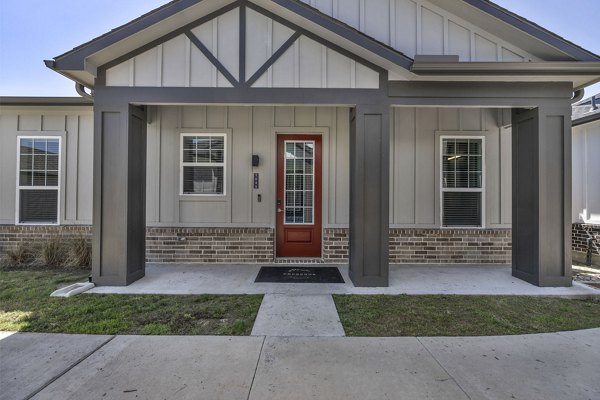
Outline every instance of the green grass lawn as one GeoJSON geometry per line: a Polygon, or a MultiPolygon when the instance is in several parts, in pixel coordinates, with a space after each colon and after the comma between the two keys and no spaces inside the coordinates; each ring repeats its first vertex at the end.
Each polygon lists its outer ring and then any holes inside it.
{"type": "Polygon", "coordinates": [[[100,334],[202,335],[249,335],[262,300],[262,295],[217,296],[213,295],[191,296],[136,295],[109,295],[83,294],[68,298],[52,298],[48,295],[58,288],[74,282],[86,280],[89,272],[85,271],[0,271],[0,331],[100,334]]]}
{"type": "Polygon", "coordinates": [[[408,296],[386,296],[334,295],[334,300],[347,336],[475,336],[523,334],[562,331],[600,327],[600,300],[573,300],[561,298],[518,296],[443,296],[436,295],[408,296]]]}

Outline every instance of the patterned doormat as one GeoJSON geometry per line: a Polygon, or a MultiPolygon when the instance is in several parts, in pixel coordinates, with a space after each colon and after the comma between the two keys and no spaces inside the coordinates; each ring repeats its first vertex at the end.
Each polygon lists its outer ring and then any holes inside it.
{"type": "Polygon", "coordinates": [[[261,267],[261,268],[255,280],[256,283],[345,283],[343,278],[337,267],[313,267],[297,265],[298,266],[274,267],[261,267]]]}

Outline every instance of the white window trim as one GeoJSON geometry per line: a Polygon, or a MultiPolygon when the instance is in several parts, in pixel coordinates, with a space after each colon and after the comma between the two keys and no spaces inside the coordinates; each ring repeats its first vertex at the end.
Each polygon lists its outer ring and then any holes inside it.
{"type": "Polygon", "coordinates": [[[228,150],[227,137],[227,133],[212,133],[192,132],[180,133],[180,188],[179,192],[180,196],[191,197],[226,197],[227,187],[227,154],[228,150]],[[212,166],[223,167],[223,194],[206,194],[184,193],[184,176],[183,171],[185,166],[212,166]],[[189,136],[222,137],[224,142],[223,155],[223,163],[200,163],[196,162],[192,163],[188,162],[183,162],[184,156],[184,137],[191,137],[189,136]]]}
{"type": "Polygon", "coordinates": [[[17,148],[16,173],[16,191],[15,214],[15,225],[40,226],[56,226],[60,225],[61,219],[61,201],[62,169],[62,137],[57,135],[18,135],[16,144],[17,148]],[[58,185],[50,187],[46,186],[20,186],[20,157],[21,156],[20,149],[21,148],[20,143],[22,139],[58,139],[59,148],[58,151],[58,185]],[[57,190],[57,219],[56,223],[28,222],[20,222],[20,190],[57,190]]]}
{"type": "MultiPolygon", "coordinates": [[[[283,199],[284,215],[283,220],[284,225],[289,226],[315,226],[315,201],[316,193],[315,195],[316,161],[316,141],[312,140],[284,140],[284,166],[283,164],[284,172],[284,194],[283,199]],[[313,144],[313,173],[312,186],[311,190],[313,194],[313,206],[311,207],[312,213],[312,223],[289,223],[285,222],[285,215],[287,196],[287,176],[285,168],[286,168],[285,162],[288,158],[285,158],[287,143],[296,143],[301,142],[305,143],[309,142],[313,144]]],[[[305,209],[307,207],[301,207],[305,209]]]]}
{"type": "Polygon", "coordinates": [[[486,206],[485,208],[486,200],[486,150],[485,136],[477,135],[439,135],[439,142],[439,193],[440,227],[444,229],[486,229],[486,206]],[[443,143],[445,139],[480,139],[482,142],[482,188],[443,188],[443,143]],[[443,208],[443,192],[481,192],[481,224],[477,226],[445,226],[443,223],[444,219],[443,208]]]}

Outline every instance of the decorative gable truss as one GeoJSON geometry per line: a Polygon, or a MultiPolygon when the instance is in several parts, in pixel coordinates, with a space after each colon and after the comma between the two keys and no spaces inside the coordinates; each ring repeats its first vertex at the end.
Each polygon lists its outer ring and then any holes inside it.
{"type": "Polygon", "coordinates": [[[164,41],[149,48],[143,48],[106,66],[106,86],[167,87],[244,87],[267,88],[346,88],[375,89],[380,87],[381,69],[333,44],[326,42],[315,35],[251,3],[234,7],[226,7],[166,37],[164,41]]]}

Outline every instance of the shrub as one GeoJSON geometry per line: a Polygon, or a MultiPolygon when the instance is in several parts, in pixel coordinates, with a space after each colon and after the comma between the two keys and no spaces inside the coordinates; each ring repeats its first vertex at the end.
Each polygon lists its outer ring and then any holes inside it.
{"type": "Polygon", "coordinates": [[[16,267],[27,266],[33,264],[35,260],[35,248],[28,242],[22,242],[14,249],[9,249],[5,251],[5,257],[2,264],[7,267],[16,267]]]}
{"type": "Polygon", "coordinates": [[[68,249],[66,245],[60,236],[57,236],[50,239],[43,243],[39,256],[39,262],[44,266],[50,268],[54,268],[61,267],[65,265],[68,258],[69,253],[68,249]]]}
{"type": "Polygon", "coordinates": [[[66,265],[73,268],[88,267],[91,265],[91,246],[86,237],[81,235],[75,239],[69,242],[69,253],[66,265]]]}

